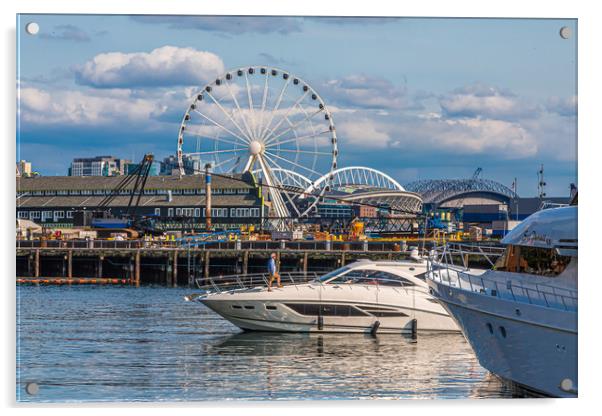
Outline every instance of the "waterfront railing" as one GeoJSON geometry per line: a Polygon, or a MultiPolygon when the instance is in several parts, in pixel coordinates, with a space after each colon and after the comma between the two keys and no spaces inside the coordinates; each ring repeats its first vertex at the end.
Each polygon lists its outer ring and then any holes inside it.
{"type": "Polygon", "coordinates": [[[403,252],[407,252],[407,247],[397,242],[386,241],[382,242],[362,241],[319,241],[315,240],[293,241],[265,241],[243,240],[221,241],[166,241],[136,240],[73,239],[69,240],[16,240],[17,249],[39,248],[60,249],[168,249],[237,250],[275,251],[282,250],[313,251],[341,251],[370,252],[403,252]]]}

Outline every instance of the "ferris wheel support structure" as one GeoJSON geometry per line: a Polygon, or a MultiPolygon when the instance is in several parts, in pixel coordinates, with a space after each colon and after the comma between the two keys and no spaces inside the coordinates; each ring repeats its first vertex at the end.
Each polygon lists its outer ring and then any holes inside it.
{"type": "MultiPolygon", "coordinates": [[[[338,152],[336,132],[332,116],[319,94],[305,81],[282,69],[263,66],[252,66],[230,70],[220,76],[197,92],[183,117],[178,138],[178,165],[181,176],[187,173],[187,163],[211,164],[215,173],[237,173],[255,171],[267,185],[273,213],[279,218],[304,217],[312,210],[319,198],[315,198],[313,203],[298,204],[300,197],[299,192],[293,192],[281,182],[283,176],[274,172],[292,172],[311,181],[319,179],[336,169],[338,152]]],[[[323,193],[326,186],[317,191],[323,193]]]]}

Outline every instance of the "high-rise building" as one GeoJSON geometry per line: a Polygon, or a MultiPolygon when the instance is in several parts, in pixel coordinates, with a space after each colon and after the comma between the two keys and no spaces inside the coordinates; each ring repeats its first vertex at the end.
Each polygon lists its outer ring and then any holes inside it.
{"type": "MultiPolygon", "coordinates": [[[[153,161],[150,168],[149,172],[149,176],[157,176],[161,174],[161,166],[162,166],[161,162],[157,161],[153,161]]],[[[134,173],[136,169],[140,166],[140,163],[126,163],[124,169],[124,174],[127,175],[134,173]]]]}
{"type": "Polygon", "coordinates": [[[69,176],[110,176],[123,175],[125,172],[125,165],[132,162],[125,159],[120,159],[113,156],[95,156],[97,157],[85,158],[75,158],[71,164],[69,171],[69,176]]]}
{"type": "MultiPolygon", "coordinates": [[[[182,159],[183,159],[184,170],[186,175],[201,174],[203,167],[201,164],[201,160],[199,155],[183,155],[182,159]]],[[[161,164],[161,175],[175,175],[179,174],[179,166],[177,156],[171,155],[164,158],[161,164]]]]}
{"type": "Polygon", "coordinates": [[[17,167],[17,176],[27,177],[32,176],[32,167],[31,163],[26,161],[27,160],[22,160],[17,163],[16,169],[17,167]]]}
{"type": "Polygon", "coordinates": [[[173,155],[168,155],[170,156],[165,157],[161,163],[161,167],[160,172],[161,175],[171,175],[173,171],[178,169],[178,164],[177,157],[173,155]]]}

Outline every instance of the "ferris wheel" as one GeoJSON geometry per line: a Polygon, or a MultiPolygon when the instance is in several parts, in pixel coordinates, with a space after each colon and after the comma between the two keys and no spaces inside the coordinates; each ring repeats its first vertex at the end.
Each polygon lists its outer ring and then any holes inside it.
{"type": "Polygon", "coordinates": [[[199,173],[201,167],[209,163],[213,172],[225,174],[252,172],[261,178],[268,190],[274,214],[280,218],[304,216],[312,209],[319,198],[304,199],[293,184],[300,183],[301,178],[311,182],[336,169],[338,152],[336,132],[332,116],[321,97],[307,82],[284,70],[265,66],[253,66],[230,70],[202,88],[194,97],[183,118],[179,131],[177,152],[180,174],[199,173]]]}

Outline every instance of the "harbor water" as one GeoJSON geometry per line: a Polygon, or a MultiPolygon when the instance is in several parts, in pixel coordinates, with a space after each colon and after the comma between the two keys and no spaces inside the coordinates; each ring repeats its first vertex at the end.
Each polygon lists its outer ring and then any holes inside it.
{"type": "Polygon", "coordinates": [[[491,398],[512,397],[512,391],[479,365],[470,347],[461,334],[435,335],[420,335],[416,343],[401,335],[298,334],[244,333],[202,305],[184,301],[183,296],[194,291],[182,288],[148,287],[17,286],[17,401],[28,402],[200,401],[238,400],[266,400],[491,398]],[[26,383],[34,383],[36,388],[26,391],[26,383]]]}

